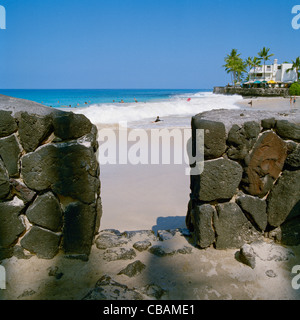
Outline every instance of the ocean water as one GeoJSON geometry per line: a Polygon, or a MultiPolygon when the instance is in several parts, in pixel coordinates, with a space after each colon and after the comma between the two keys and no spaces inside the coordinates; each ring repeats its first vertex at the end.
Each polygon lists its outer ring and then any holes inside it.
{"type": "Polygon", "coordinates": [[[212,93],[212,90],[200,89],[168,89],[143,89],[138,90],[130,89],[106,89],[80,90],[76,89],[70,90],[27,90],[0,90],[1,94],[34,101],[57,109],[83,114],[89,118],[91,122],[99,126],[117,124],[121,122],[125,122],[131,127],[136,128],[153,127],[158,125],[161,127],[186,127],[190,125],[191,116],[204,111],[208,111],[214,109],[240,109],[237,105],[238,101],[242,100],[242,96],[232,96],[216,95],[212,93]],[[158,124],[151,123],[159,116],[163,121],[158,124]],[[120,103],[122,99],[125,103],[120,103]]]}

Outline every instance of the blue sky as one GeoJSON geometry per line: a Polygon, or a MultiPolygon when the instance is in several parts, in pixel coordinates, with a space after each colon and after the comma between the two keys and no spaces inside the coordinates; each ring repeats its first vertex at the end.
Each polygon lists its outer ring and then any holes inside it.
{"type": "Polygon", "coordinates": [[[294,30],[291,25],[292,15],[292,7],[297,4],[297,0],[233,1],[218,0],[212,1],[202,0],[27,0],[0,0],[0,4],[6,8],[7,30],[0,30],[0,88],[183,88],[200,88],[209,89],[216,85],[228,84],[229,78],[222,67],[225,55],[235,48],[241,53],[243,58],[255,55],[264,46],[269,47],[279,62],[294,60],[300,53],[300,30],[294,30]]]}

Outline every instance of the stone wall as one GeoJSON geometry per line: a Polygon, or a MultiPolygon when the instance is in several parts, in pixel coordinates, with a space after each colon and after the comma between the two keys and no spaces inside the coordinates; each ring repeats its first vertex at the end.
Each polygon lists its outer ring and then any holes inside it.
{"type": "Polygon", "coordinates": [[[0,260],[14,255],[23,257],[34,254],[40,258],[51,259],[60,251],[70,256],[87,258],[95,235],[99,229],[102,212],[100,194],[99,166],[96,156],[98,147],[97,136],[97,128],[84,116],[55,110],[29,101],[0,96],[0,260]]]}
{"type": "Polygon", "coordinates": [[[231,87],[214,87],[213,93],[218,94],[235,95],[233,94],[241,95],[247,97],[288,97],[289,95],[289,89],[287,88],[265,88],[267,89],[261,88],[251,88],[231,87]]]}
{"type": "Polygon", "coordinates": [[[193,145],[195,149],[200,147],[195,145],[195,129],[204,129],[204,169],[201,175],[191,176],[191,192],[186,221],[188,227],[193,233],[198,246],[204,248],[214,245],[216,249],[239,248],[246,243],[250,243],[263,237],[270,237],[285,245],[300,245],[300,126],[299,115],[277,114],[272,117],[268,114],[250,111],[236,111],[222,110],[200,114],[192,118],[193,145]]]}

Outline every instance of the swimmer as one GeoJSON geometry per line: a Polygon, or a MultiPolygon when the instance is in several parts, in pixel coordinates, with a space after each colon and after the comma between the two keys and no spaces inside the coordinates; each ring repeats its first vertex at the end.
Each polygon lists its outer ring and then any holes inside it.
{"type": "Polygon", "coordinates": [[[164,120],[161,120],[159,116],[157,116],[156,120],[152,122],[155,123],[160,122],[164,120]]]}

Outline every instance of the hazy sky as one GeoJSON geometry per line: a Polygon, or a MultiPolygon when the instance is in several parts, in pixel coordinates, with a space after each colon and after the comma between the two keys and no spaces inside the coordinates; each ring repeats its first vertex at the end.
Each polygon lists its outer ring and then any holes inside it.
{"type": "Polygon", "coordinates": [[[6,8],[7,30],[0,30],[0,88],[183,88],[198,88],[209,89],[216,85],[228,84],[229,78],[222,67],[225,55],[235,48],[241,53],[243,58],[255,55],[263,46],[270,47],[271,51],[280,62],[293,59],[300,55],[300,31],[292,28],[292,7],[297,4],[296,0],[251,0],[246,1],[202,0],[0,0],[0,4],[6,8]]]}

